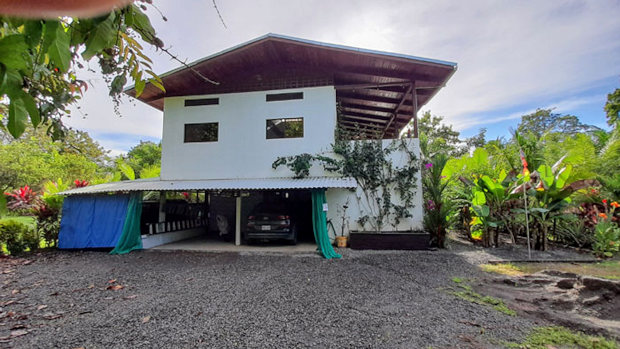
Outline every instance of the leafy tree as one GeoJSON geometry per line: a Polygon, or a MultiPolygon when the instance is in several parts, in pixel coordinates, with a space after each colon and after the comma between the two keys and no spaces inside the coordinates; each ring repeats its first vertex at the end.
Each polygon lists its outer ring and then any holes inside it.
{"type": "Polygon", "coordinates": [[[619,115],[620,113],[620,87],[612,93],[608,94],[606,103],[604,109],[606,113],[607,119],[607,123],[611,126],[615,128],[620,121],[619,115]]]}
{"type": "Polygon", "coordinates": [[[69,112],[68,107],[78,101],[87,89],[87,83],[78,77],[78,68],[82,68],[84,63],[96,59],[101,69],[104,79],[108,82],[111,96],[117,104],[128,79],[134,80],[137,96],[142,93],[147,83],[164,90],[160,79],[151,69],[151,61],[142,51],[142,46],[137,40],[138,36],[142,41],[163,49],[163,43],[157,36],[148,18],[142,10],[152,1],[141,0],[136,3],[103,16],[89,19],[64,17],[56,19],[32,20],[1,17],[0,22],[0,95],[3,101],[0,110],[5,119],[3,125],[13,137],[17,138],[25,131],[28,120],[35,127],[41,124],[47,126],[47,133],[56,139],[63,137],[66,132],[60,117],[69,112]]]}
{"type": "Polygon", "coordinates": [[[62,141],[55,141],[45,134],[44,128],[30,129],[22,137],[0,145],[0,189],[4,191],[28,185],[38,190],[44,182],[51,179],[55,180],[60,178],[70,183],[76,179],[91,180],[106,171],[106,168],[101,166],[109,161],[106,151],[85,132],[71,130],[67,130],[67,137],[62,141]]]}
{"type": "Polygon", "coordinates": [[[140,141],[140,143],[129,150],[125,160],[133,169],[135,173],[141,173],[145,169],[155,167],[160,167],[161,163],[161,143],[158,144],[150,141],[140,141]]]}
{"type": "Polygon", "coordinates": [[[531,134],[537,138],[541,138],[546,132],[560,132],[569,135],[573,135],[586,132],[589,133],[600,129],[594,126],[581,123],[577,117],[572,115],[562,115],[557,113],[553,113],[553,109],[537,109],[536,112],[522,116],[521,121],[517,127],[517,131],[524,135],[531,134]]]}
{"type": "MultiPolygon", "coordinates": [[[[430,111],[426,111],[418,120],[418,127],[422,144],[424,155],[429,158],[438,153],[443,153],[457,157],[466,153],[475,147],[484,145],[486,129],[480,129],[479,133],[472,137],[464,139],[460,139],[460,133],[453,129],[452,125],[443,123],[444,118],[440,116],[432,115],[430,111]]],[[[412,120],[409,125],[412,126],[412,120]]]]}

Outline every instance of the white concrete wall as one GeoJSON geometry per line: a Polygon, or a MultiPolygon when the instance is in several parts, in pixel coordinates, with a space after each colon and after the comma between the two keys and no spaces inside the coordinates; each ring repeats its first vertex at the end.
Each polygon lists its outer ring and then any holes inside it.
{"type": "MultiPolygon", "coordinates": [[[[294,174],[283,165],[274,171],[271,166],[277,157],[305,153],[316,154],[329,150],[334,140],[334,131],[336,124],[336,98],[333,86],[201,96],[170,97],[165,99],[162,145],[162,161],[161,178],[167,180],[185,180],[284,177],[290,177],[294,174]],[[304,138],[266,139],[266,120],[278,118],[295,118],[304,117],[304,138]],[[194,143],[184,143],[184,124],[202,122],[219,122],[218,142],[194,143]],[[285,92],[303,92],[305,97],[301,100],[266,102],[265,94],[285,92]],[[219,105],[184,107],[184,100],[189,99],[219,97],[219,105]]],[[[333,176],[334,174],[324,172],[320,166],[313,166],[311,176],[333,176]]]]}
{"type": "MultiPolygon", "coordinates": [[[[353,230],[360,231],[371,231],[369,223],[364,228],[358,224],[357,220],[368,212],[368,206],[362,191],[359,187],[355,190],[339,189],[328,189],[326,192],[326,199],[328,203],[328,207],[327,218],[331,220],[337,235],[341,234],[343,205],[348,201],[348,209],[346,210],[345,229],[345,235],[348,235],[349,231],[353,230]]],[[[422,192],[421,171],[419,171],[417,177],[417,188],[413,189],[415,193],[413,200],[414,207],[410,210],[413,217],[400,220],[400,223],[396,226],[388,224],[394,220],[386,220],[386,224],[382,227],[384,231],[412,231],[423,230],[423,201],[422,192]]],[[[408,155],[401,151],[397,151],[392,154],[391,158],[395,167],[402,167],[408,159],[408,155]]],[[[407,139],[408,147],[416,156],[419,160],[420,156],[419,139],[407,139]]],[[[383,144],[384,148],[388,146],[392,140],[383,140],[383,144]]],[[[399,199],[398,194],[392,193],[392,199],[399,199]]],[[[330,236],[334,233],[330,232],[330,236]]]]}

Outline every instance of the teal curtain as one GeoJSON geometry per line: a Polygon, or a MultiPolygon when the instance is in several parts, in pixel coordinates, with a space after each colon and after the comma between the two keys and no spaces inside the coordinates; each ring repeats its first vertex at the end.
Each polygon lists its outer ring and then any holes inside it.
{"type": "Polygon", "coordinates": [[[315,240],[320,254],[327,259],[337,258],[341,258],[342,256],[334,251],[329,238],[327,226],[326,212],[323,209],[323,204],[326,203],[325,193],[325,189],[313,189],[311,192],[312,202],[312,206],[313,228],[315,240]]]}
{"type": "Polygon", "coordinates": [[[142,208],[142,192],[133,192],[130,196],[125,220],[121,236],[115,248],[109,254],[125,254],[130,252],[133,250],[142,249],[142,241],[140,227],[142,208]]]}

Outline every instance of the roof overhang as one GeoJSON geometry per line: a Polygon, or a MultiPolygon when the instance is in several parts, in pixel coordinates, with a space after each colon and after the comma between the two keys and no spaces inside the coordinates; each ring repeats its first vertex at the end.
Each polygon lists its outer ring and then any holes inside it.
{"type": "MultiPolygon", "coordinates": [[[[426,104],[447,82],[457,69],[456,63],[413,56],[331,44],[274,34],[263,36],[191,63],[161,75],[166,93],[149,83],[138,99],[162,111],[164,97],[214,94],[324,86],[334,86],[340,109],[339,126],[346,128],[363,127],[380,131],[385,139],[397,134],[413,117],[419,108],[426,104]],[[218,83],[210,83],[205,78],[218,83]]],[[[135,97],[135,89],[131,87],[124,92],[135,97]]]]}
{"type": "Polygon", "coordinates": [[[224,179],[202,180],[162,180],[158,178],[133,180],[107,183],[71,189],[58,194],[63,195],[81,195],[123,192],[146,191],[186,191],[201,190],[211,191],[242,190],[265,190],[298,189],[338,188],[351,189],[356,188],[357,184],[354,178],[344,177],[309,177],[300,179],[294,178],[270,178],[248,179],[224,179]]]}

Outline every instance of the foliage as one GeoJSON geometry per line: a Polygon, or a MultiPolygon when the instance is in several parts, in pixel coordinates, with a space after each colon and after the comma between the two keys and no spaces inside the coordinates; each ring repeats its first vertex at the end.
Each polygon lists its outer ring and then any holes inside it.
{"type": "MultiPolygon", "coordinates": [[[[430,157],[438,153],[442,153],[456,157],[461,156],[473,148],[484,145],[486,129],[481,129],[478,134],[472,137],[464,139],[460,139],[460,133],[452,128],[452,125],[448,125],[442,122],[444,118],[440,116],[432,115],[430,111],[426,111],[418,120],[419,137],[421,141],[422,153],[426,154],[430,157]]],[[[413,127],[413,119],[408,127],[413,127]]]]}
{"type": "Polygon", "coordinates": [[[39,244],[39,240],[35,230],[27,225],[17,221],[8,219],[0,221],[0,243],[4,244],[11,255],[22,253],[25,249],[33,250],[38,248],[39,244]]]}
{"type": "Polygon", "coordinates": [[[441,248],[445,248],[445,244],[448,224],[448,218],[454,206],[445,196],[445,192],[450,180],[442,174],[448,159],[447,155],[439,153],[431,158],[429,163],[425,164],[423,171],[422,182],[425,205],[424,204],[425,213],[423,222],[426,231],[431,234],[432,244],[441,248]]]}
{"type": "MultiPolygon", "coordinates": [[[[150,171],[161,166],[161,143],[158,144],[150,141],[140,141],[140,143],[130,149],[124,158],[125,162],[131,166],[135,173],[140,173],[146,169],[150,169],[150,171]]],[[[141,175],[140,178],[148,178],[141,175]]]]}
{"type": "Polygon", "coordinates": [[[67,131],[65,139],[61,141],[53,141],[41,128],[35,129],[29,128],[21,138],[16,140],[9,139],[4,143],[0,143],[0,190],[4,191],[28,185],[35,190],[40,190],[43,183],[50,179],[61,178],[65,181],[71,181],[77,178],[90,181],[106,173],[108,169],[109,158],[106,151],[86,133],[72,130],[67,131]]]}
{"type": "Polygon", "coordinates": [[[26,186],[16,189],[12,192],[7,192],[3,193],[10,198],[6,207],[10,210],[20,213],[30,210],[35,203],[36,199],[36,194],[30,187],[26,185],[26,186]]]}
{"type": "Polygon", "coordinates": [[[332,149],[335,156],[331,157],[306,153],[294,156],[282,157],[277,158],[272,164],[273,170],[284,165],[294,172],[296,178],[302,178],[309,175],[310,169],[314,162],[321,163],[325,170],[337,173],[345,177],[355,177],[362,194],[357,196],[359,207],[363,212],[357,223],[365,229],[368,225],[373,231],[381,232],[385,225],[396,227],[401,219],[411,217],[411,210],[416,187],[416,175],[419,171],[417,157],[408,147],[407,139],[394,140],[384,148],[382,139],[369,139],[352,141],[348,139],[360,139],[354,135],[343,135],[341,130],[336,130],[337,136],[332,149]],[[407,158],[403,167],[395,167],[390,157],[396,152],[402,152],[407,158]]]}
{"type": "Polygon", "coordinates": [[[553,220],[563,218],[563,214],[565,209],[571,201],[570,197],[575,191],[595,185],[597,183],[592,180],[579,180],[569,184],[568,181],[572,168],[570,165],[559,169],[560,163],[556,163],[553,167],[546,165],[541,165],[536,172],[532,176],[532,185],[527,194],[535,199],[533,205],[529,210],[531,214],[535,219],[537,223],[536,248],[542,250],[546,250],[548,229],[553,220]]]}
{"type": "Polygon", "coordinates": [[[557,132],[569,135],[574,135],[579,133],[592,132],[600,129],[594,126],[581,123],[577,117],[572,115],[562,115],[557,113],[553,113],[553,109],[537,109],[536,112],[522,116],[521,121],[517,127],[517,131],[521,134],[529,134],[537,138],[541,137],[546,133],[553,133],[557,132]]]}
{"type": "Polygon", "coordinates": [[[620,205],[614,201],[608,205],[607,200],[603,200],[605,207],[605,212],[599,213],[599,220],[595,226],[595,230],[593,248],[594,253],[600,257],[613,257],[614,254],[620,251],[620,228],[614,216],[616,210],[620,205]]]}
{"type": "Polygon", "coordinates": [[[553,327],[539,327],[534,329],[522,343],[505,343],[508,348],[520,348],[543,349],[565,347],[587,349],[618,349],[618,344],[613,340],[598,336],[591,336],[587,335],[582,332],[575,332],[563,327],[551,326],[553,327]]]}
{"type": "Polygon", "coordinates": [[[606,103],[604,107],[605,113],[606,111],[607,121],[608,125],[612,126],[617,129],[617,126],[620,121],[620,87],[612,93],[608,94],[606,103]]]}
{"type": "Polygon", "coordinates": [[[61,117],[68,112],[68,107],[78,101],[87,88],[87,83],[77,77],[76,70],[93,59],[97,60],[103,76],[109,86],[110,94],[117,103],[129,77],[134,81],[137,96],[141,94],[147,82],[164,91],[161,80],[151,69],[151,61],[143,52],[142,45],[135,39],[139,37],[145,42],[163,49],[163,42],[157,37],[148,17],[142,12],[143,5],[133,4],[100,17],[91,19],[67,18],[32,20],[0,17],[0,76],[0,94],[5,103],[4,109],[8,110],[7,129],[12,136],[17,138],[25,131],[28,120],[35,128],[40,124],[48,125],[46,130],[54,139],[63,138],[64,132],[61,117]]]}
{"type": "Polygon", "coordinates": [[[384,148],[382,140],[374,140],[348,141],[338,140],[333,147],[334,153],[340,157],[328,163],[338,168],[341,175],[355,178],[361,190],[362,195],[357,197],[364,214],[359,218],[358,222],[363,228],[367,225],[377,232],[381,232],[385,225],[396,227],[402,218],[410,218],[413,205],[413,198],[417,187],[416,178],[419,170],[417,157],[408,147],[407,139],[394,140],[384,148]],[[406,159],[402,167],[396,167],[391,160],[391,156],[395,151],[405,155],[406,159]],[[393,192],[397,197],[392,197],[393,192]]]}

